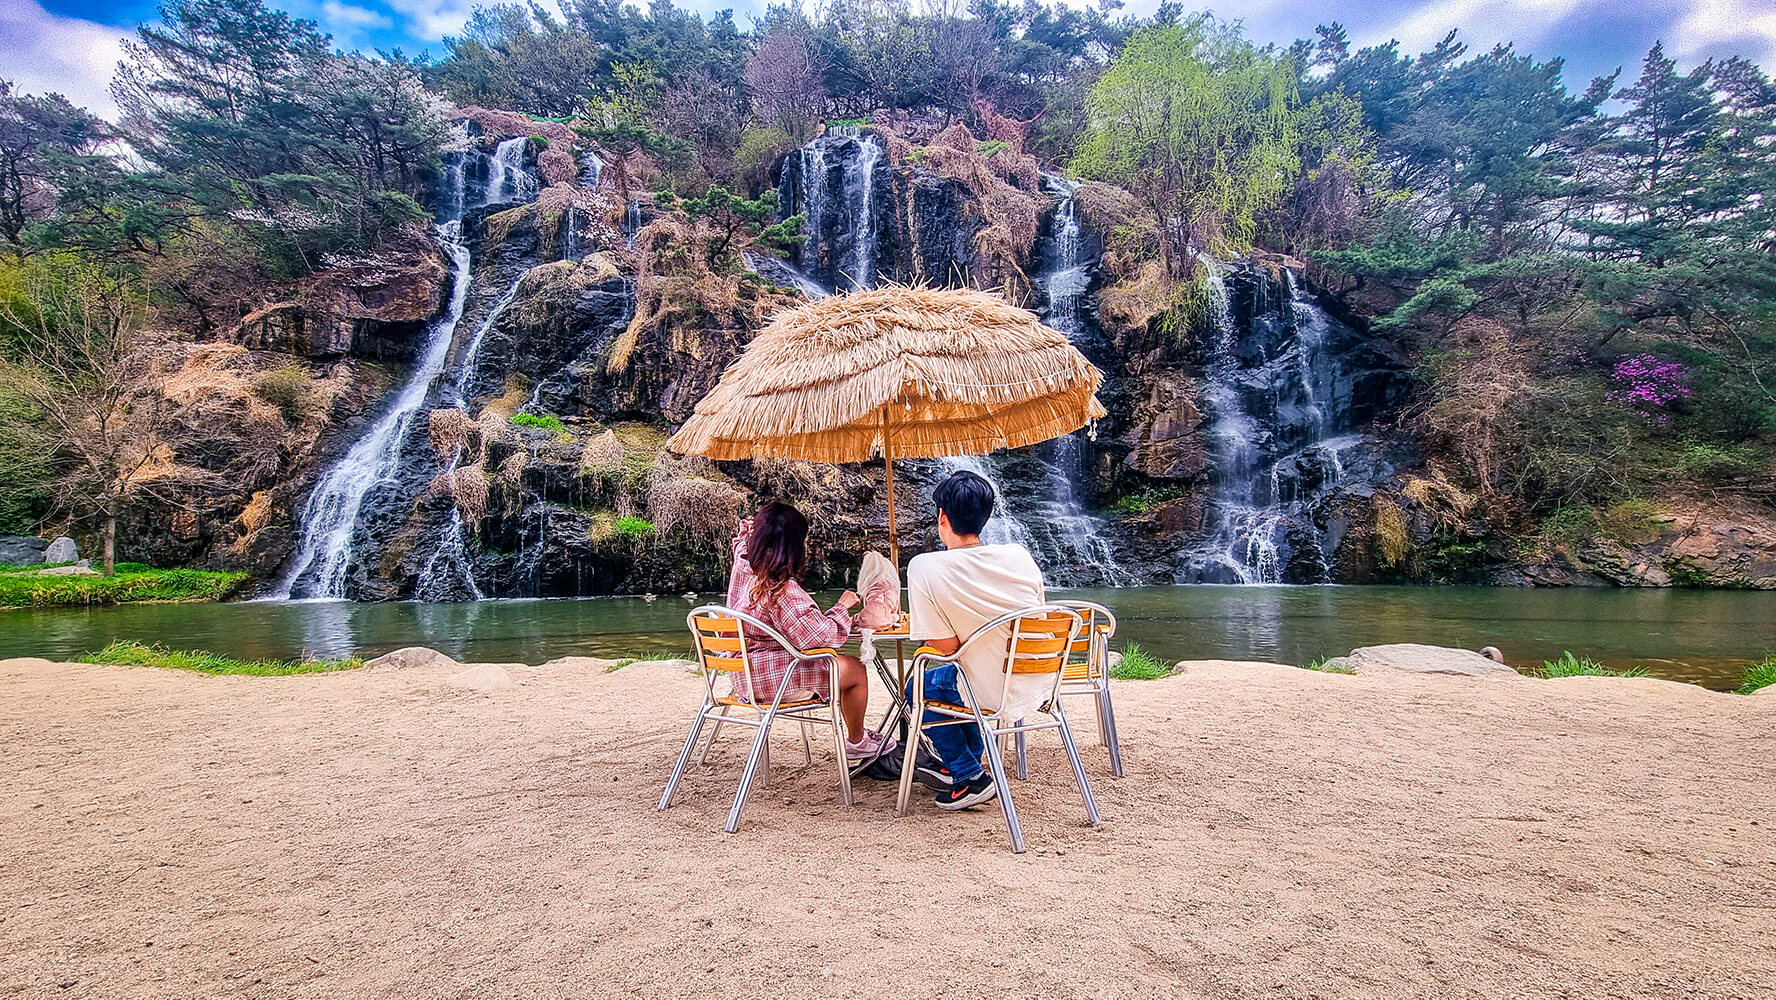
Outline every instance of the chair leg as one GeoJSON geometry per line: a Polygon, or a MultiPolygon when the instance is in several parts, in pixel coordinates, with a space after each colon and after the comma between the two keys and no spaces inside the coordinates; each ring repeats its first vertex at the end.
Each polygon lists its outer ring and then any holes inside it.
{"type": "Polygon", "coordinates": [[[762,759],[766,758],[771,723],[774,719],[775,713],[768,710],[762,718],[745,767],[742,774],[740,785],[733,803],[724,829],[728,833],[736,833],[743,806],[751,785],[762,759]]]}
{"type": "MultiPolygon", "coordinates": [[[[1015,773],[1018,780],[1023,781],[1028,779],[1026,732],[1019,731],[1015,735],[1016,764],[1015,773]]],[[[1016,723],[1021,726],[1024,720],[1020,719],[1016,723]]]]}
{"type": "Polygon", "coordinates": [[[1101,709],[1103,724],[1103,731],[1107,731],[1107,742],[1114,776],[1119,778],[1125,776],[1120,750],[1119,739],[1110,692],[1107,686],[1101,696],[1101,709]]]}
{"type": "Polygon", "coordinates": [[[669,807],[679,781],[688,764],[709,713],[709,706],[706,704],[699,709],[660,801],[658,808],[663,811],[669,807]]]}
{"type": "Polygon", "coordinates": [[[767,737],[764,743],[760,758],[760,767],[756,776],[760,787],[769,787],[771,772],[770,743],[767,737]]]}
{"type": "Polygon", "coordinates": [[[701,766],[706,763],[708,754],[718,740],[729,706],[723,704],[714,717],[715,721],[709,740],[704,746],[702,751],[697,760],[698,765],[701,766]]]}
{"type": "MultiPolygon", "coordinates": [[[[849,761],[845,749],[845,738],[842,725],[842,717],[836,701],[831,707],[832,727],[840,777],[840,785],[843,801],[846,806],[854,805],[853,793],[849,761]]],[[[806,723],[804,723],[804,734],[806,734],[806,723]]]]}
{"type": "Polygon", "coordinates": [[[1107,720],[1108,704],[1108,695],[1107,680],[1101,682],[1106,686],[1095,697],[1099,745],[1110,746],[1111,742],[1109,727],[1107,720]]]}
{"type": "Polygon", "coordinates": [[[810,724],[804,720],[800,725],[802,742],[804,749],[806,765],[811,766],[813,762],[812,758],[811,747],[810,724]]]}
{"type": "MultiPolygon", "coordinates": [[[[1014,853],[1022,853],[1027,849],[1012,799],[1001,753],[990,752],[986,755],[988,766],[998,790],[998,796],[1008,828],[1014,853]]],[[[998,733],[977,713],[976,717],[989,750],[997,745],[998,733]]]]}
{"type": "Polygon", "coordinates": [[[1059,723],[1060,732],[1086,806],[1089,819],[1094,827],[1101,825],[1098,809],[1070,728],[1064,715],[1064,711],[1058,701],[1054,706],[1054,716],[1059,723]]]}
{"type": "Polygon", "coordinates": [[[909,732],[903,744],[903,760],[894,815],[898,817],[904,815],[908,808],[915,767],[916,752],[921,736],[919,724],[922,719],[923,705],[914,705],[911,710],[909,732]]]}

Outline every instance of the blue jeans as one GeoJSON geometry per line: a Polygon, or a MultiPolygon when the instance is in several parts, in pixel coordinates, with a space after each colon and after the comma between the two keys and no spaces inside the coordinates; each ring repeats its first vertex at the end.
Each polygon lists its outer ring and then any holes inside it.
{"type": "MultiPolygon", "coordinates": [[[[941,761],[957,781],[967,781],[982,773],[985,743],[979,726],[971,722],[959,722],[932,712],[927,709],[923,722],[944,721],[953,723],[925,731],[941,761]]],[[[962,696],[957,665],[947,664],[927,669],[924,679],[924,694],[928,701],[942,701],[959,705],[968,704],[962,696]]],[[[910,680],[905,694],[910,705],[914,694],[914,682],[910,680]]]]}

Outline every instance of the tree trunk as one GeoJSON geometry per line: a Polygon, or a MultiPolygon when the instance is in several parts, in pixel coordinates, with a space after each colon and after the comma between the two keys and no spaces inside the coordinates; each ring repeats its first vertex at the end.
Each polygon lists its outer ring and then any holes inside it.
{"type": "Polygon", "coordinates": [[[115,571],[116,514],[115,508],[108,507],[105,512],[103,539],[103,566],[105,575],[112,575],[115,571]]]}

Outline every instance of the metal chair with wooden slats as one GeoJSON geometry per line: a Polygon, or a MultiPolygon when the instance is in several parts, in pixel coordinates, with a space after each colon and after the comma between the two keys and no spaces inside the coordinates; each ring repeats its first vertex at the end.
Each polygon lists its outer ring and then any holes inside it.
{"type": "MultiPolygon", "coordinates": [[[[986,764],[994,780],[1015,854],[1025,851],[1025,843],[1005,769],[1000,739],[1042,729],[1059,729],[1092,825],[1101,824],[1097,805],[1064,712],[1060,689],[1069,653],[1085,622],[1075,610],[1054,603],[1013,611],[986,623],[949,655],[926,646],[917,651],[913,660],[914,696],[909,710],[920,731],[945,725],[974,724],[982,730],[986,764]],[[964,652],[977,643],[1004,642],[1004,661],[999,702],[1003,706],[1012,675],[1052,675],[1053,687],[1038,711],[1049,719],[1032,723],[1026,718],[1006,719],[998,711],[980,709],[965,671],[957,670],[967,706],[925,699],[924,672],[930,666],[958,661],[964,652]],[[928,711],[941,717],[932,721],[924,721],[928,711]]],[[[918,739],[908,738],[904,753],[896,815],[903,815],[908,808],[918,739]]]]}
{"type": "MultiPolygon", "coordinates": [[[[1097,715],[1099,743],[1108,748],[1113,776],[1121,778],[1124,772],[1110,691],[1109,646],[1117,625],[1114,615],[1104,606],[1090,602],[1063,600],[1052,603],[1077,611],[1083,620],[1081,633],[1072,641],[1059,692],[1062,697],[1093,695],[1097,715]]],[[[1020,780],[1027,779],[1027,756],[1024,734],[1016,736],[1016,775],[1020,780]]]]}
{"type": "Polygon", "coordinates": [[[783,702],[795,669],[787,671],[767,707],[755,701],[760,692],[753,686],[746,626],[788,652],[800,663],[824,659],[827,663],[833,692],[839,689],[837,651],[830,649],[797,650],[780,632],[749,614],[711,603],[692,610],[687,617],[705,686],[704,697],[658,806],[663,811],[669,807],[681,777],[688,766],[705,724],[714,718],[718,723],[755,727],[757,731],[724,830],[736,833],[744,803],[767,752],[770,728],[779,719],[830,724],[833,728],[843,802],[854,804],[844,744],[844,730],[837,699],[823,700],[815,698],[783,702]],[[733,685],[734,694],[717,694],[717,677],[737,677],[744,683],[733,685]],[[754,712],[754,717],[733,714],[733,710],[754,712]],[[754,697],[741,697],[741,690],[754,697]]]}

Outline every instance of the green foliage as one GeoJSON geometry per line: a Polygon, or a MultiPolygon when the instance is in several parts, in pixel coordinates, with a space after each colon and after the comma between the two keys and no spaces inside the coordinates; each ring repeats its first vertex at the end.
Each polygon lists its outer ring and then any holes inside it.
{"type": "Polygon", "coordinates": [[[1578,544],[1589,542],[1597,535],[1597,516],[1595,511],[1587,505],[1575,504],[1558,508],[1542,521],[1541,532],[1548,540],[1569,544],[1578,544]]]}
{"type": "Polygon", "coordinates": [[[1544,661],[1536,671],[1537,676],[1545,678],[1556,678],[1578,676],[1632,677],[1647,676],[1643,667],[1634,667],[1623,670],[1612,670],[1591,659],[1575,655],[1569,651],[1564,651],[1559,659],[1544,661]]]}
{"type": "Polygon", "coordinates": [[[526,413],[517,413],[511,416],[510,421],[515,426],[544,430],[559,434],[565,432],[565,426],[557,416],[546,414],[541,415],[526,413]]]}
{"type": "Polygon", "coordinates": [[[1011,143],[1001,140],[991,140],[977,143],[976,152],[983,157],[991,157],[1011,148],[1011,143]]]}
{"type": "Polygon", "coordinates": [[[530,141],[535,147],[538,153],[548,149],[550,144],[547,138],[539,134],[534,134],[529,137],[530,141]]]}
{"type": "Polygon", "coordinates": [[[359,658],[278,660],[272,659],[241,660],[196,650],[174,650],[158,644],[151,645],[134,642],[115,642],[98,651],[85,654],[80,662],[190,670],[204,673],[255,676],[279,676],[339,671],[360,668],[365,662],[359,658]]]}
{"type": "Polygon", "coordinates": [[[826,123],[828,127],[833,129],[849,127],[857,127],[868,125],[872,119],[868,116],[858,116],[860,117],[828,120],[826,123]]]}
{"type": "Polygon", "coordinates": [[[1639,498],[1629,498],[1611,506],[1597,518],[1597,532],[1599,537],[1626,545],[1639,545],[1648,543],[1659,537],[1665,528],[1658,505],[1651,501],[1639,498]]]}
{"type": "Polygon", "coordinates": [[[1766,657],[1761,661],[1748,664],[1736,693],[1748,695],[1762,689],[1776,684],[1776,655],[1766,657]]]}
{"type": "Polygon", "coordinates": [[[1186,496],[1190,492],[1188,487],[1180,484],[1165,483],[1147,485],[1139,491],[1121,496],[1112,504],[1112,508],[1119,512],[1136,515],[1146,513],[1182,496],[1186,496]]]}
{"type": "Polygon", "coordinates": [[[1133,641],[1124,645],[1121,651],[1122,659],[1112,670],[1112,678],[1128,680],[1146,680],[1164,677],[1170,674],[1169,667],[1133,641]]]}
{"type": "Polygon", "coordinates": [[[773,222],[779,208],[779,195],[775,189],[765,190],[758,199],[747,199],[719,185],[711,185],[700,198],[679,199],[669,191],[656,194],[656,204],[673,210],[687,220],[706,222],[712,237],[705,242],[705,264],[716,273],[737,273],[745,268],[740,249],[752,244],[775,254],[802,243],[805,237],[799,233],[805,218],[799,214],[778,222],[773,222]]]}
{"type": "Polygon", "coordinates": [[[20,607],[74,605],[104,605],[148,601],[213,601],[228,598],[246,581],[247,573],[219,572],[182,569],[162,570],[136,569],[125,571],[123,567],[138,564],[120,564],[112,575],[86,576],[38,576],[15,574],[0,575],[0,607],[20,607]]]}
{"type": "Polygon", "coordinates": [[[1720,445],[1705,443],[1689,443],[1684,445],[1678,461],[1679,467],[1686,475],[1702,481],[1721,481],[1754,472],[1764,463],[1755,449],[1748,445],[1720,445]]]}
{"type": "Polygon", "coordinates": [[[1080,176],[1117,184],[1136,194],[1161,228],[1164,255],[1175,274],[1184,272],[1193,247],[1222,252],[1248,248],[1256,230],[1257,217],[1277,204],[1300,165],[1297,144],[1301,128],[1294,64],[1241,38],[1236,27],[1200,15],[1182,23],[1145,28],[1135,33],[1114,63],[1092,84],[1086,104],[1088,124],[1070,168],[1080,176]]]}
{"type": "Polygon", "coordinates": [[[312,410],[314,377],[308,369],[299,363],[291,362],[261,374],[253,382],[254,393],[262,399],[278,408],[286,420],[294,423],[306,416],[312,410]]]}
{"type": "Polygon", "coordinates": [[[627,515],[616,518],[611,528],[617,536],[630,541],[638,541],[654,534],[655,526],[652,522],[642,517],[631,515],[627,515]]]}
{"type": "Polygon", "coordinates": [[[1330,664],[1334,657],[1320,656],[1301,666],[1304,669],[1319,672],[1350,675],[1355,675],[1355,669],[1344,665],[1330,664]]]}

